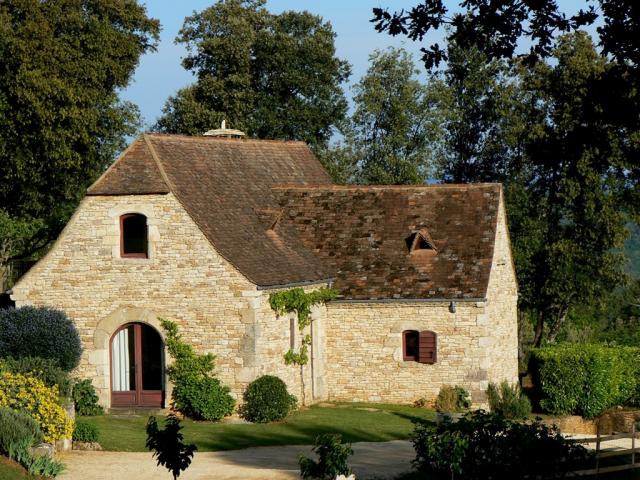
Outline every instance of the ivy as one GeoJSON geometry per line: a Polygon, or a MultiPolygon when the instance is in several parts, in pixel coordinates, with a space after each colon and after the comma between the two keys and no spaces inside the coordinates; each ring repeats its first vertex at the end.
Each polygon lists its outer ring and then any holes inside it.
{"type": "MultiPolygon", "coordinates": [[[[288,313],[296,313],[298,321],[298,327],[301,334],[311,323],[311,309],[314,305],[327,302],[337,297],[337,290],[325,287],[306,293],[301,287],[288,290],[271,293],[269,297],[269,301],[271,308],[275,311],[277,315],[282,315],[288,313]]],[[[297,353],[291,349],[284,355],[284,360],[286,365],[296,365],[300,366],[300,373],[302,384],[302,399],[304,405],[304,378],[302,372],[303,366],[307,364],[309,360],[309,347],[312,341],[311,336],[308,334],[303,337],[301,344],[300,349],[297,353]]]]}

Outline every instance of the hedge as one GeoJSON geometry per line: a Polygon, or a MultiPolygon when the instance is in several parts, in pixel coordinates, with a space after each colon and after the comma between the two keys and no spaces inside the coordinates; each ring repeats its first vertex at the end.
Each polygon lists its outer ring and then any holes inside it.
{"type": "Polygon", "coordinates": [[[530,368],[533,375],[534,384],[541,399],[540,406],[544,411],[554,414],[575,414],[593,418],[612,406],[621,405],[640,405],[640,348],[589,344],[567,344],[541,348],[533,350],[530,368]]]}

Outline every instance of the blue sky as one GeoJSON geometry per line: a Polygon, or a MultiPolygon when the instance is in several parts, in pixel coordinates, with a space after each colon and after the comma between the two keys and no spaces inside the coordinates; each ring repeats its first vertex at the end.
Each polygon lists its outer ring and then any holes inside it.
{"type": "MultiPolygon", "coordinates": [[[[180,88],[187,85],[193,81],[191,74],[183,69],[180,63],[185,51],[182,45],[175,45],[174,40],[186,17],[213,4],[214,0],[149,0],[144,2],[151,17],[159,19],[162,26],[161,37],[157,52],[143,56],[129,87],[122,92],[122,98],[136,103],[140,108],[145,124],[145,129],[148,130],[160,114],[166,99],[180,88]]],[[[269,0],[266,7],[271,11],[277,13],[286,10],[307,10],[331,22],[337,35],[336,42],[337,55],[352,65],[351,83],[355,83],[367,69],[369,55],[377,48],[381,49],[390,46],[403,46],[413,54],[417,64],[419,57],[419,44],[398,37],[394,38],[386,34],[377,33],[369,21],[372,15],[372,8],[380,6],[395,10],[410,7],[418,3],[418,0],[387,0],[382,2],[367,0],[269,0]]],[[[587,2],[583,0],[559,0],[558,3],[563,11],[571,13],[587,2]]],[[[446,2],[454,5],[458,2],[446,2]]]]}

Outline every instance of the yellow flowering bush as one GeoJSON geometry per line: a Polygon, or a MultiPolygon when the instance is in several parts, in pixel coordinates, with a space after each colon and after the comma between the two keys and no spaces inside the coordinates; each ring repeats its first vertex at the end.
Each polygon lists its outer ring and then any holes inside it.
{"type": "Polygon", "coordinates": [[[40,380],[30,375],[15,374],[5,371],[0,373],[0,407],[6,406],[12,409],[28,413],[39,425],[43,433],[44,441],[52,443],[61,438],[71,438],[74,426],[72,421],[58,402],[58,386],[48,387],[40,380]]]}

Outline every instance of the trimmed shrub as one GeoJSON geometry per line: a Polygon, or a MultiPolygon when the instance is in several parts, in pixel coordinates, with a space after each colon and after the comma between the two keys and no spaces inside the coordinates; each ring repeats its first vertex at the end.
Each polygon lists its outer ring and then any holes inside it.
{"type": "Polygon", "coordinates": [[[557,346],[540,348],[533,351],[530,366],[537,394],[541,398],[540,405],[544,411],[557,415],[576,414],[591,418],[596,416],[612,406],[636,403],[639,399],[638,390],[640,386],[640,349],[632,347],[608,346],[589,344],[561,344],[557,346]]]}
{"type": "Polygon", "coordinates": [[[167,368],[168,378],[173,382],[172,398],[173,408],[184,415],[195,419],[216,421],[232,413],[235,405],[235,400],[231,397],[229,388],[223,385],[213,374],[215,356],[209,354],[199,355],[194,352],[192,346],[184,343],[178,333],[178,328],[175,323],[167,320],[162,320],[162,326],[167,334],[166,340],[169,353],[174,359],[174,363],[167,368]]]}
{"type": "Polygon", "coordinates": [[[51,387],[57,384],[61,396],[67,397],[71,396],[73,382],[67,372],[58,366],[57,361],[49,358],[33,357],[25,357],[17,359],[9,357],[0,360],[0,370],[7,370],[13,373],[22,374],[28,374],[41,380],[46,386],[51,387]]]}
{"type": "Polygon", "coordinates": [[[241,409],[241,415],[246,419],[255,423],[267,423],[284,419],[297,404],[297,400],[295,396],[288,393],[286,385],[281,379],[275,376],[267,375],[263,375],[249,384],[243,395],[244,403],[241,409]]]}
{"type": "Polygon", "coordinates": [[[454,387],[447,385],[441,387],[435,402],[436,411],[441,412],[462,412],[470,408],[471,402],[468,391],[459,385],[454,387]]]}
{"type": "Polygon", "coordinates": [[[76,422],[73,434],[73,440],[80,442],[85,442],[89,443],[98,441],[99,433],[98,426],[91,422],[81,420],[76,422]]]}
{"type": "Polygon", "coordinates": [[[467,480],[541,478],[565,478],[568,472],[583,468],[590,455],[584,447],[564,438],[557,428],[546,426],[538,420],[531,422],[516,422],[506,419],[500,415],[478,411],[467,414],[456,423],[445,422],[435,426],[429,423],[417,423],[412,440],[417,458],[412,462],[418,470],[427,474],[430,479],[432,474],[438,478],[463,478],[467,480]]]}
{"type": "Polygon", "coordinates": [[[0,407],[0,453],[7,455],[21,442],[25,442],[28,438],[29,447],[42,441],[43,437],[42,432],[37,422],[30,416],[24,412],[14,410],[8,407],[0,407]]]}
{"type": "Polygon", "coordinates": [[[73,422],[66,414],[63,408],[57,403],[59,398],[57,386],[47,387],[40,379],[27,375],[15,374],[8,372],[0,372],[0,407],[7,406],[13,409],[22,411],[28,414],[37,421],[42,432],[44,441],[52,443],[61,438],[70,438],[73,430],[73,422]]]}
{"type": "Polygon", "coordinates": [[[99,398],[98,397],[90,379],[85,379],[75,384],[73,388],[73,398],[77,414],[81,416],[87,416],[102,415],[104,412],[102,407],[98,403],[99,398]]]}
{"type": "Polygon", "coordinates": [[[334,480],[338,475],[350,476],[351,470],[348,464],[348,458],[354,453],[350,444],[343,444],[341,435],[337,434],[325,434],[318,436],[315,440],[315,445],[312,450],[318,456],[318,462],[301,455],[299,461],[302,479],[312,479],[334,480]]]}
{"type": "Polygon", "coordinates": [[[0,357],[11,357],[15,358],[34,357],[48,358],[56,361],[59,367],[66,371],[71,371],[78,365],[82,349],[78,332],[70,319],[62,311],[49,308],[25,306],[18,308],[13,308],[4,310],[0,309],[0,357]]]}
{"type": "Polygon", "coordinates": [[[532,408],[529,399],[523,394],[519,384],[510,385],[507,381],[503,381],[499,387],[494,383],[490,383],[487,390],[488,403],[492,412],[499,414],[508,419],[524,419],[530,415],[532,408]]]}

